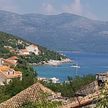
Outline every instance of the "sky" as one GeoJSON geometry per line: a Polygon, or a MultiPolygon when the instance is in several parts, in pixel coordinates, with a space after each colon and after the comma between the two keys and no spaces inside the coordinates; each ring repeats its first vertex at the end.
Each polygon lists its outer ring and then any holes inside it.
{"type": "Polygon", "coordinates": [[[56,14],[65,13],[69,13],[76,14],[82,16],[88,17],[88,18],[97,20],[108,21],[108,0],[0,0],[0,10],[4,10],[13,12],[21,14],[30,13],[35,13],[51,15],[56,14]]]}

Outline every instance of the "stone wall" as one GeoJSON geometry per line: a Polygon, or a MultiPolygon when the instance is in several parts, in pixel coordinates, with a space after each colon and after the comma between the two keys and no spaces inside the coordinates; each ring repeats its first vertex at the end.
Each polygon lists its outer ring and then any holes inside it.
{"type": "Polygon", "coordinates": [[[42,95],[42,93],[47,93],[53,95],[55,95],[54,92],[53,92],[49,89],[45,87],[41,84],[39,83],[37,83],[28,88],[24,90],[15,96],[8,100],[0,104],[0,108],[20,108],[18,107],[22,106],[22,104],[29,101],[34,102],[40,99],[42,97],[39,95],[42,95]]]}

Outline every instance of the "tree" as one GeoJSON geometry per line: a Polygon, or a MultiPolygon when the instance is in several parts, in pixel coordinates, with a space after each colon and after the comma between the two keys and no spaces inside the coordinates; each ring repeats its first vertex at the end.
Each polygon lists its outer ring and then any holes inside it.
{"type": "Polygon", "coordinates": [[[72,92],[73,96],[75,96],[80,106],[80,102],[78,96],[76,96],[77,89],[74,83],[74,82],[73,78],[69,77],[68,78],[70,89],[71,91],[69,92],[72,92]]]}

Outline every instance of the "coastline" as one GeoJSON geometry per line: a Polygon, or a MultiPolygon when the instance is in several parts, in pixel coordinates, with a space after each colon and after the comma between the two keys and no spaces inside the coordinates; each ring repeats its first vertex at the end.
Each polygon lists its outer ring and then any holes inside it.
{"type": "Polygon", "coordinates": [[[35,66],[45,65],[54,66],[58,66],[65,63],[71,63],[73,61],[71,59],[67,58],[66,59],[58,60],[50,60],[46,62],[47,61],[43,61],[39,63],[30,63],[30,65],[35,66]]]}
{"type": "Polygon", "coordinates": [[[46,63],[44,64],[54,66],[58,66],[64,63],[69,63],[73,61],[68,58],[60,60],[50,60],[46,63]]]}

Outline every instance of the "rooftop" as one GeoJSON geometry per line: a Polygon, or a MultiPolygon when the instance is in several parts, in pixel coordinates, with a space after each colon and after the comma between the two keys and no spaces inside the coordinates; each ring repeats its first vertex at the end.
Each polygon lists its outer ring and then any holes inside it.
{"type": "Polygon", "coordinates": [[[20,51],[24,52],[28,52],[27,49],[21,49],[20,51]]]}
{"type": "Polygon", "coordinates": [[[0,66],[0,72],[6,71],[10,69],[10,67],[8,66],[0,66]]]}
{"type": "Polygon", "coordinates": [[[108,77],[108,72],[104,73],[98,73],[95,75],[104,76],[108,77]]]}
{"type": "Polygon", "coordinates": [[[3,62],[8,63],[11,65],[15,65],[16,63],[16,61],[8,59],[3,60],[5,61],[3,62]]]}
{"type": "Polygon", "coordinates": [[[5,66],[0,66],[0,71],[4,77],[5,76],[8,80],[8,78],[15,78],[22,77],[22,72],[18,71],[14,71],[16,70],[9,68],[11,67],[5,66]]]}
{"type": "Polygon", "coordinates": [[[19,58],[17,56],[13,56],[9,58],[7,59],[9,60],[17,60],[19,58]]]}
{"type": "Polygon", "coordinates": [[[30,45],[25,48],[30,47],[37,48],[37,46],[33,44],[30,45]]]}

